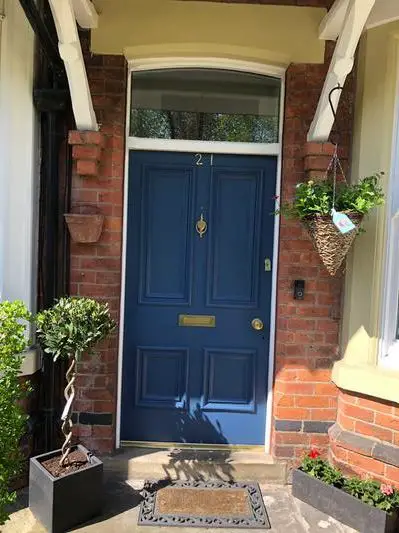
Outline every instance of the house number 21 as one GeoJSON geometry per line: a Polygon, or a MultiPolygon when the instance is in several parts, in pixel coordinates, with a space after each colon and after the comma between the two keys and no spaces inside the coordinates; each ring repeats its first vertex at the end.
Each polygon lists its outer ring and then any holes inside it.
{"type": "MultiPolygon", "coordinates": [[[[203,160],[203,155],[199,153],[195,154],[195,156],[196,159],[195,164],[198,166],[203,166],[203,163],[202,158],[203,160]]],[[[210,157],[210,166],[213,166],[213,154],[211,154],[210,157]]]]}

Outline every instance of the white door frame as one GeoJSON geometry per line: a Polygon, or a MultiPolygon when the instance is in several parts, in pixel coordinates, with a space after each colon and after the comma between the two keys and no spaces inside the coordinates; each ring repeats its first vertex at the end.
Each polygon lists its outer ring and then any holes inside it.
{"type": "MultiPolygon", "coordinates": [[[[127,228],[128,214],[129,156],[131,150],[181,151],[209,153],[222,153],[254,155],[272,155],[277,157],[276,196],[280,196],[281,186],[282,156],[282,138],[284,114],[285,88],[285,68],[238,60],[219,58],[215,57],[203,58],[166,57],[131,60],[128,65],[128,75],[126,107],[126,143],[124,185],[123,231],[121,291],[119,326],[118,372],[117,406],[116,417],[116,448],[120,447],[122,384],[124,325],[126,277],[127,228]],[[129,136],[130,122],[131,87],[132,72],[165,69],[172,68],[200,68],[230,70],[275,77],[281,80],[280,112],[279,123],[279,142],[275,144],[261,144],[257,146],[252,143],[230,143],[206,141],[196,141],[153,139],[140,139],[129,136]]],[[[277,290],[277,278],[279,250],[279,240],[280,220],[276,215],[273,244],[272,283],[270,318],[270,332],[266,416],[265,445],[265,453],[270,453],[272,426],[272,414],[276,316],[277,290]]]]}

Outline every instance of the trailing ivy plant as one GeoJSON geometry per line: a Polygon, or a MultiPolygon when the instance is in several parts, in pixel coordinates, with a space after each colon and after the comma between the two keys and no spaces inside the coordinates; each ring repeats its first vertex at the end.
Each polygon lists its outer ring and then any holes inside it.
{"type": "Polygon", "coordinates": [[[41,312],[36,316],[37,330],[37,337],[46,354],[52,356],[54,361],[60,358],[69,359],[70,365],[66,374],[67,384],[65,391],[66,404],[62,419],[62,429],[65,439],[62,449],[61,466],[65,466],[71,449],[72,433],[72,423],[71,418],[75,393],[76,365],[84,352],[91,353],[94,346],[110,334],[116,326],[110,315],[108,305],[88,298],[69,297],[60,299],[52,308],[41,312]]]}
{"type": "Polygon", "coordinates": [[[399,491],[388,484],[382,484],[376,481],[368,479],[361,479],[358,477],[345,477],[340,471],[329,464],[326,460],[322,459],[320,454],[317,449],[312,449],[303,459],[300,469],[309,475],[325,483],[336,487],[359,499],[366,504],[376,507],[390,514],[394,512],[399,512],[399,491]]]}
{"type": "MultiPolygon", "coordinates": [[[[277,212],[282,214],[288,218],[300,219],[301,220],[318,215],[325,216],[330,215],[333,205],[333,198],[334,194],[333,185],[330,180],[322,179],[317,180],[311,180],[297,184],[293,201],[282,204],[277,212]]],[[[339,182],[336,187],[335,208],[337,211],[353,213],[364,215],[368,213],[374,208],[384,203],[384,196],[381,184],[381,178],[384,173],[378,173],[365,178],[354,184],[350,184],[339,182]]]]}
{"type": "Polygon", "coordinates": [[[22,456],[19,446],[20,441],[24,433],[27,417],[23,412],[19,402],[24,398],[29,391],[29,387],[23,387],[18,378],[22,363],[22,353],[28,346],[26,331],[27,322],[32,318],[22,301],[9,302],[0,302],[0,525],[4,524],[8,517],[7,506],[15,500],[15,494],[9,490],[12,481],[20,472],[22,468],[22,456]]]}

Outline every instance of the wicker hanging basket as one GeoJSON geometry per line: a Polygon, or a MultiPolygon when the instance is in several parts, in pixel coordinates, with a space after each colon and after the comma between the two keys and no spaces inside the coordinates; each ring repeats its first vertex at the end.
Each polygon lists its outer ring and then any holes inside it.
{"type": "Polygon", "coordinates": [[[341,234],[334,224],[331,216],[322,216],[318,215],[304,219],[304,223],[312,239],[314,246],[329,274],[333,276],[338,272],[356,237],[359,231],[363,216],[356,213],[347,212],[347,214],[357,228],[345,234],[341,234]]]}

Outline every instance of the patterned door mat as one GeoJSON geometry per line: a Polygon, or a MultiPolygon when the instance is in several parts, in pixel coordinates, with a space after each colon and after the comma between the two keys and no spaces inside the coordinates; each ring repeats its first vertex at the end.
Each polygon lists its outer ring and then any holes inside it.
{"type": "Polygon", "coordinates": [[[254,483],[238,483],[191,481],[174,481],[162,486],[158,483],[147,481],[143,491],[143,498],[138,521],[138,525],[222,528],[262,529],[270,529],[270,524],[258,484],[254,483]]]}

